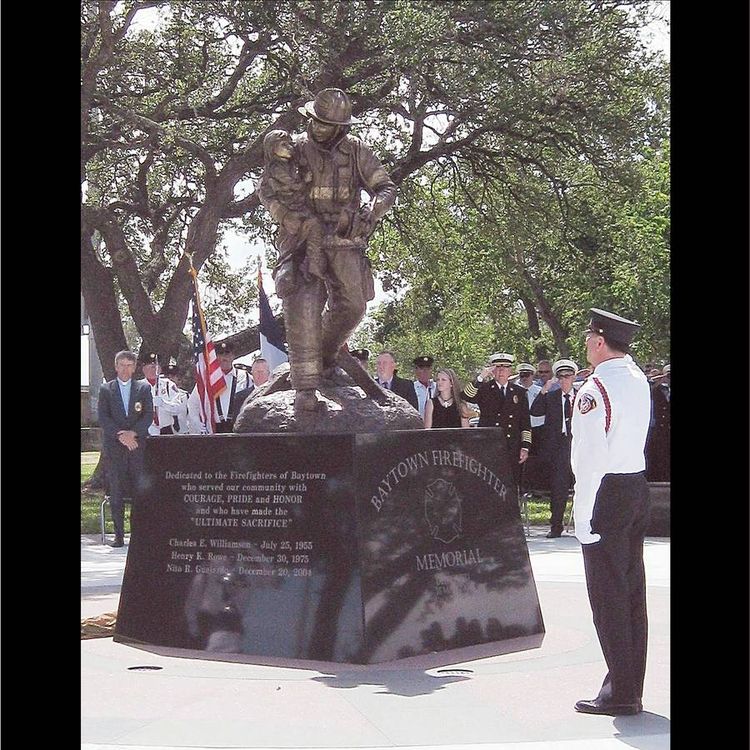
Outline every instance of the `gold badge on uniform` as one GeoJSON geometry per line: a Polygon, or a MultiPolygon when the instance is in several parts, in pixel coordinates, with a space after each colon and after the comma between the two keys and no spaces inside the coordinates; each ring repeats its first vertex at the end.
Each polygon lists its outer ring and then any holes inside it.
{"type": "Polygon", "coordinates": [[[517,394],[514,394],[513,399],[513,403],[516,404],[518,403],[519,399],[517,394]]]}
{"type": "Polygon", "coordinates": [[[136,401],[138,402],[135,402],[134,407],[135,412],[139,413],[142,411],[143,407],[142,403],[140,401],[136,401]]]}

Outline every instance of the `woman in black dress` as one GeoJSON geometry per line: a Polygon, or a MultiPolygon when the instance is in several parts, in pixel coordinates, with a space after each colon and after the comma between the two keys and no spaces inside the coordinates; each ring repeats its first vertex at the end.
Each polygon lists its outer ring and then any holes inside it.
{"type": "Polygon", "coordinates": [[[452,428],[469,427],[469,418],[471,414],[466,404],[460,397],[462,386],[454,371],[449,368],[439,369],[436,377],[437,389],[437,395],[426,402],[424,421],[426,428],[452,428]]]}

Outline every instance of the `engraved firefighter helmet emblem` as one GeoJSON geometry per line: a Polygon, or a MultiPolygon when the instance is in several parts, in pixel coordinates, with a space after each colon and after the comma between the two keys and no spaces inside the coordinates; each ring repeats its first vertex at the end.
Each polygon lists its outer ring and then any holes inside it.
{"type": "Polygon", "coordinates": [[[425,510],[425,516],[430,532],[430,536],[447,544],[459,537],[462,530],[462,513],[461,500],[453,484],[443,479],[439,479],[432,482],[426,487],[424,496],[425,510]]]}

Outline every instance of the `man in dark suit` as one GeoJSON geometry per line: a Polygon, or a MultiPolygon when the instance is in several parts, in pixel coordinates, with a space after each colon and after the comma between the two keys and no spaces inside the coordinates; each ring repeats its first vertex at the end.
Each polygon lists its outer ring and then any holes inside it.
{"type": "Polygon", "coordinates": [[[658,482],[669,482],[671,474],[670,469],[671,443],[671,409],[670,405],[671,389],[671,367],[668,363],[663,369],[662,374],[654,379],[654,383],[651,388],[651,407],[652,411],[650,428],[646,446],[647,470],[647,480],[658,482]]]}
{"type": "Polygon", "coordinates": [[[376,382],[383,388],[392,391],[409,402],[414,409],[418,410],[418,400],[414,385],[412,380],[399,377],[396,373],[396,361],[392,352],[388,351],[382,351],[378,356],[376,360],[377,375],[376,382]]]}
{"type": "MultiPolygon", "coordinates": [[[[258,356],[253,362],[249,370],[252,380],[246,387],[236,392],[232,400],[230,410],[230,416],[233,425],[240,413],[247,397],[258,387],[266,383],[270,378],[270,367],[268,361],[264,358],[258,356]]],[[[235,364],[234,368],[247,370],[247,366],[242,364],[235,364]]]]}
{"type": "Polygon", "coordinates": [[[473,382],[466,385],[461,396],[467,401],[477,404],[480,410],[480,418],[478,427],[500,427],[508,450],[515,483],[519,483],[522,464],[527,460],[531,443],[531,428],[527,393],[524,388],[509,381],[514,357],[506,353],[496,353],[491,356],[489,365],[483,368],[480,374],[473,382]]]}
{"type": "Polygon", "coordinates": [[[153,404],[151,388],[147,380],[133,380],[137,359],[133,351],[119,351],[115,358],[116,378],[108,382],[100,388],[98,402],[98,423],[102,430],[102,448],[109,488],[109,494],[115,532],[113,547],[124,547],[124,498],[128,496],[132,499],[137,492],[144,473],[143,454],[149,426],[153,418],[153,404]]]}
{"type": "Polygon", "coordinates": [[[547,465],[550,484],[551,529],[546,538],[556,538],[562,536],[564,513],[569,491],[573,484],[573,477],[570,464],[570,456],[572,435],[571,428],[572,411],[575,394],[573,388],[574,379],[578,369],[576,363],[569,359],[560,359],[553,364],[554,378],[547,380],[532,404],[530,411],[531,416],[544,416],[543,458],[547,465]],[[549,390],[555,382],[559,384],[559,388],[549,390]]]}

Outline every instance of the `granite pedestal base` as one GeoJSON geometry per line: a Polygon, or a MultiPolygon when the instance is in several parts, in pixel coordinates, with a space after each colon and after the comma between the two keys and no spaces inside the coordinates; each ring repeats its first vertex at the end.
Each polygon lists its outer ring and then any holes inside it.
{"type": "Polygon", "coordinates": [[[119,642],[190,649],[202,654],[251,655],[369,664],[479,644],[495,644],[495,654],[541,646],[544,628],[508,456],[500,449],[499,433],[494,427],[330,435],[256,434],[151,437],[145,445],[147,480],[133,507],[131,536],[114,639],[119,642]]]}

